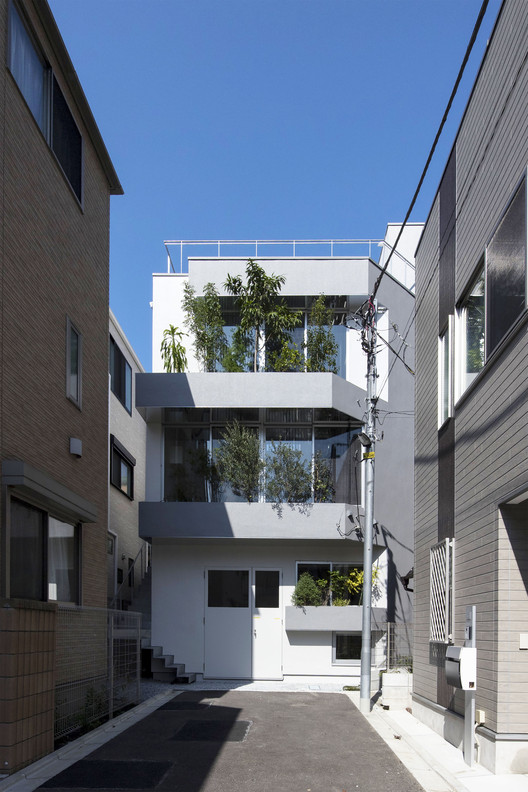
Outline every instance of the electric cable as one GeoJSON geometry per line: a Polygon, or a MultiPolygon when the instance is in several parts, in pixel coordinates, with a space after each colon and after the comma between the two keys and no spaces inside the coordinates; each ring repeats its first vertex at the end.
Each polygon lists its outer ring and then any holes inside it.
{"type": "Polygon", "coordinates": [[[386,272],[393,254],[399,242],[419,194],[440,137],[444,127],[472,50],[487,8],[489,0],[483,0],[478,16],[460,68],[440,124],[416,189],[394,244],[384,265],[375,283],[370,298],[372,301],[376,295],[383,277],[386,272]]]}

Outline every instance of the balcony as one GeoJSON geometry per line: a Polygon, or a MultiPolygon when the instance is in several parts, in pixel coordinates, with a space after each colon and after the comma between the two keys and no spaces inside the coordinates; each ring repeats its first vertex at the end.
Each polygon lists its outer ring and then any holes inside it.
{"type": "MultiPolygon", "coordinates": [[[[362,613],[363,609],[361,605],[339,607],[329,606],[307,606],[303,607],[285,606],[285,631],[350,632],[360,632],[362,628],[362,613]]],[[[372,630],[381,629],[381,625],[386,621],[386,608],[372,608],[371,612],[372,618],[372,630]]]]}
{"type": "Polygon", "coordinates": [[[198,540],[289,541],[360,542],[360,532],[356,530],[354,518],[358,512],[357,506],[340,503],[296,504],[283,504],[279,507],[270,503],[231,502],[227,503],[171,502],[144,502],[139,504],[139,531],[142,538],[174,539],[185,542],[198,540]]]}
{"type": "Polygon", "coordinates": [[[216,373],[175,374],[159,373],[136,375],[136,407],[142,408],[188,407],[215,408],[308,408],[319,408],[334,409],[360,422],[363,420],[365,391],[340,377],[330,373],[275,373],[271,372],[251,373],[216,373]]]}

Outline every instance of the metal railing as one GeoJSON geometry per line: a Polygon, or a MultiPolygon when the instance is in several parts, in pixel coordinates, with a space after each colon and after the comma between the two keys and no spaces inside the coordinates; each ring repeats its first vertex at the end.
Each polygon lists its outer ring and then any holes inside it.
{"type": "Polygon", "coordinates": [[[328,239],[324,240],[166,240],[164,244],[167,252],[167,274],[188,274],[188,260],[190,256],[210,258],[231,257],[256,258],[261,257],[346,257],[366,257],[378,261],[383,240],[379,239],[328,239]]]}
{"type": "Polygon", "coordinates": [[[133,562],[127,571],[113,598],[109,603],[110,610],[114,608],[123,609],[123,603],[129,602],[129,597],[134,597],[135,589],[140,586],[145,575],[148,569],[149,561],[149,554],[147,545],[143,544],[137,554],[133,562]],[[122,591],[128,588],[132,588],[131,592],[126,593],[130,596],[122,597],[122,591]],[[137,572],[139,572],[139,578],[137,579],[137,572]],[[138,580],[136,585],[136,579],[138,580]]]}
{"type": "Polygon", "coordinates": [[[56,649],[55,720],[55,740],[74,732],[88,730],[113,717],[115,713],[140,701],[141,642],[141,614],[132,612],[60,605],[57,612],[56,649]]]}
{"type": "Polygon", "coordinates": [[[411,672],[413,665],[413,625],[410,623],[396,623],[392,622],[385,625],[386,631],[386,670],[401,668],[406,668],[411,672]]]}

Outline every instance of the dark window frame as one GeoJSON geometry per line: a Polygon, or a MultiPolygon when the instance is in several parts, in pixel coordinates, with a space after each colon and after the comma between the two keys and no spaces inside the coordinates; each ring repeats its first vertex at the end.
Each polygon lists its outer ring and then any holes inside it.
{"type": "Polygon", "coordinates": [[[23,499],[17,495],[9,499],[10,546],[9,557],[9,564],[11,568],[10,579],[10,597],[45,602],[55,602],[81,604],[82,544],[82,526],[80,522],[72,522],[64,519],[56,514],[53,509],[47,509],[30,500],[23,499]],[[14,550],[13,545],[14,532],[13,527],[13,510],[11,506],[15,503],[38,514],[41,523],[40,552],[38,576],[39,576],[38,587],[40,591],[38,596],[27,595],[21,590],[13,591],[13,577],[12,570],[14,550]],[[74,600],[61,600],[50,598],[49,593],[50,576],[49,572],[50,540],[49,529],[50,517],[61,523],[65,522],[74,529],[74,556],[75,596],[74,600]]]}
{"type": "Polygon", "coordinates": [[[66,392],[67,398],[75,404],[80,409],[82,409],[82,353],[83,341],[82,334],[74,323],[67,316],[66,337],[66,392]],[[77,336],[77,386],[74,394],[72,386],[72,332],[77,336]]]}
{"type": "Polygon", "coordinates": [[[525,172],[513,192],[486,246],[485,257],[485,308],[486,320],[485,355],[487,361],[500,346],[518,320],[526,313],[527,305],[526,295],[527,289],[527,203],[527,180],[525,172]],[[508,222],[515,218],[516,211],[520,215],[524,233],[512,238],[507,238],[508,222]],[[523,295],[511,294],[512,274],[522,281],[523,295]],[[513,259],[513,265],[508,269],[501,265],[501,259],[505,258],[504,247],[513,259]],[[521,249],[514,250],[515,246],[521,249]],[[507,305],[502,304],[507,300],[507,305]]]}
{"type": "Polygon", "coordinates": [[[7,66],[21,94],[67,182],[81,207],[83,203],[84,173],[84,140],[55,74],[44,55],[36,37],[26,19],[22,10],[14,0],[10,0],[8,16],[8,37],[7,66]],[[17,72],[13,54],[14,26],[22,28],[26,36],[26,42],[31,48],[33,54],[43,67],[40,118],[36,114],[28,89],[23,83],[23,78],[17,72]]]}
{"type": "Polygon", "coordinates": [[[109,363],[110,373],[110,384],[112,392],[120,402],[130,415],[132,415],[133,393],[133,384],[132,367],[112,335],[110,335],[109,363]]]}
{"type": "Polygon", "coordinates": [[[131,501],[134,500],[134,468],[136,464],[136,460],[124,446],[111,433],[110,438],[110,483],[131,501]],[[128,470],[128,485],[126,489],[124,487],[121,472],[121,466],[124,462],[128,470]]]}

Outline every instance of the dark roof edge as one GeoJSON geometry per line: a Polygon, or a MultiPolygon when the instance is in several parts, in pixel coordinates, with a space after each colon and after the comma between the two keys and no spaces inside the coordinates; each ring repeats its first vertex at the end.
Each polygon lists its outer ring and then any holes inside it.
{"type": "Polygon", "coordinates": [[[84,124],[100,161],[108,183],[110,194],[115,195],[122,195],[124,192],[82,87],[56,22],[49,6],[47,0],[31,0],[50,42],[55,56],[59,64],[62,73],[66,79],[84,124]]]}

